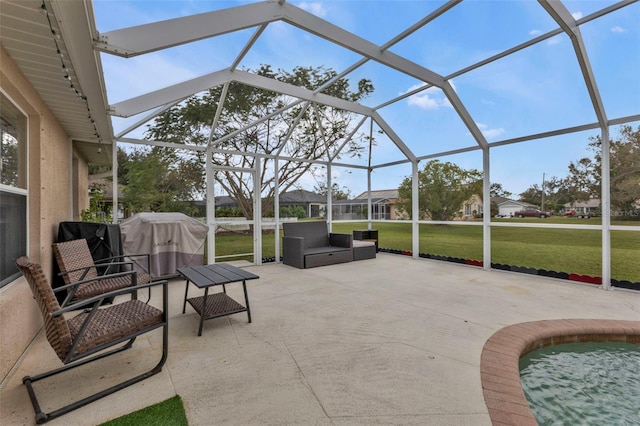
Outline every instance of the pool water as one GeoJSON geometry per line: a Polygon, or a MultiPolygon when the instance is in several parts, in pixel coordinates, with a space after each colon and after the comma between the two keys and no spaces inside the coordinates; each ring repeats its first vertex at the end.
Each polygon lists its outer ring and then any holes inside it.
{"type": "Polygon", "coordinates": [[[540,425],[640,425],[640,344],[606,342],[608,343],[577,343],[553,345],[530,353],[520,359],[520,374],[523,388],[531,409],[540,425]]]}

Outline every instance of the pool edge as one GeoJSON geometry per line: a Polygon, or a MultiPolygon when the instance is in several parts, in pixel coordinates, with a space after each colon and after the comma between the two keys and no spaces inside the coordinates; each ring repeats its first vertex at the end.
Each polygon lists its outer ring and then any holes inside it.
{"type": "Polygon", "coordinates": [[[530,409],[521,384],[519,370],[519,361],[520,357],[534,350],[554,344],[593,341],[612,341],[640,343],[640,321],[588,319],[564,319],[560,320],[544,320],[515,324],[500,329],[486,341],[481,354],[480,370],[484,399],[493,425],[512,425],[525,426],[538,424],[530,409]]]}

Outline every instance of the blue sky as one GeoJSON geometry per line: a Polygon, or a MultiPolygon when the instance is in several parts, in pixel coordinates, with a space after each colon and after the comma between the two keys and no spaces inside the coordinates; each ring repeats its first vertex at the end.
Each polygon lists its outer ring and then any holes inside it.
{"type": "MultiPolygon", "coordinates": [[[[568,36],[559,35],[451,80],[456,92],[489,142],[497,141],[596,122],[595,114],[568,36]]],[[[469,0],[460,4],[392,47],[391,51],[446,77],[458,70],[478,62],[556,28],[556,24],[535,0],[469,0]]],[[[109,103],[113,103],[176,83],[228,67],[253,33],[250,29],[129,59],[102,54],[109,103]]],[[[581,31],[608,119],[640,114],[640,2],[581,26],[581,31]]],[[[416,155],[421,156],[477,145],[440,89],[430,89],[379,110],[381,115],[416,155]]],[[[516,195],[546,176],[565,177],[569,163],[589,154],[587,147],[590,138],[599,133],[595,130],[499,147],[491,150],[491,179],[516,195]]],[[[382,45],[442,5],[442,1],[344,1],[290,2],[375,44],[382,45]]],[[[269,25],[258,42],[240,64],[240,68],[256,69],[262,63],[289,70],[296,66],[323,66],[340,71],[358,61],[358,55],[284,23],[277,22],[269,25]]],[[[148,1],[93,0],[97,27],[101,32],[250,3],[237,1],[148,1]]],[[[376,91],[361,103],[375,106],[419,86],[420,81],[371,61],[347,76],[353,83],[364,77],[372,80],[376,91]]],[[[372,189],[396,188],[404,177],[411,174],[410,164],[375,170],[372,177],[372,189]]],[[[347,187],[354,196],[366,189],[366,173],[335,168],[334,182],[347,187]]],[[[372,161],[373,165],[399,160],[404,157],[385,136],[377,134],[378,139],[372,161]]],[[[616,2],[590,0],[564,2],[570,12],[578,19],[616,2]]],[[[442,161],[454,162],[465,168],[482,169],[482,156],[479,150],[464,154],[440,157],[442,161]]],[[[113,119],[116,133],[132,120],[113,119]]],[[[313,179],[303,181],[304,189],[313,189],[313,179]]],[[[345,161],[366,164],[366,159],[345,161]]]]}

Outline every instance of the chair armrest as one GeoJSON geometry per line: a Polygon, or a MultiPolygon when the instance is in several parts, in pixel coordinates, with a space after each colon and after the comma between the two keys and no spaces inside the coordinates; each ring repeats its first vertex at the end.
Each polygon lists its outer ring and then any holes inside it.
{"type": "MultiPolygon", "coordinates": [[[[56,317],[68,312],[91,307],[92,309],[97,309],[97,307],[101,306],[104,300],[114,298],[114,297],[126,294],[130,294],[141,289],[148,288],[159,285],[167,286],[168,282],[167,280],[160,280],[133,287],[128,287],[108,292],[86,299],[81,300],[69,305],[63,307],[51,313],[52,317],[56,317]]],[[[165,297],[164,290],[163,291],[163,299],[165,297]]],[[[113,274],[116,275],[123,275],[121,274],[113,274]]]]}
{"type": "Polygon", "coordinates": [[[101,267],[107,267],[121,265],[126,265],[132,267],[134,263],[130,261],[128,262],[113,262],[106,265],[102,265],[97,262],[93,265],[85,266],[87,267],[82,267],[58,273],[58,276],[63,276],[68,275],[75,272],[84,271],[81,277],[83,280],[87,273],[91,268],[95,268],[96,266],[101,267]]]}
{"type": "Polygon", "coordinates": [[[352,244],[353,238],[352,234],[340,233],[329,233],[329,241],[331,246],[338,247],[352,248],[352,244]]]}
{"type": "Polygon", "coordinates": [[[123,272],[102,275],[87,279],[83,279],[70,284],[68,284],[54,288],[52,292],[57,293],[66,290],[68,290],[67,294],[61,305],[63,307],[74,305],[79,302],[69,303],[72,301],[79,286],[87,283],[120,277],[129,275],[131,280],[131,286],[137,290],[141,288],[137,286],[137,275],[135,271],[127,271],[123,272]]]}
{"type": "Polygon", "coordinates": [[[114,256],[97,260],[94,262],[96,266],[107,266],[107,271],[112,265],[116,265],[125,262],[124,259],[129,259],[126,262],[131,265],[134,264],[145,272],[150,274],[150,254],[146,253],[140,253],[138,254],[126,254],[114,256]],[[112,262],[117,259],[123,259],[123,261],[119,262],[112,262]],[[141,257],[145,259],[137,259],[141,257]],[[109,265],[102,265],[107,264],[109,265]]]}
{"type": "Polygon", "coordinates": [[[304,268],[304,237],[291,237],[283,236],[283,263],[292,266],[299,268],[304,268]]]}

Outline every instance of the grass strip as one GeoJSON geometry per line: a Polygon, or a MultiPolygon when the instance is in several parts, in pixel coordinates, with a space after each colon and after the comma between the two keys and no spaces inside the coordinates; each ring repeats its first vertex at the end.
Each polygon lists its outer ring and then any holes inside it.
{"type": "MultiPolygon", "coordinates": [[[[563,272],[600,276],[602,272],[602,234],[600,230],[512,227],[491,227],[491,262],[563,272]]],[[[478,260],[483,258],[483,230],[481,226],[420,224],[419,229],[419,253],[478,260]]],[[[640,282],[640,232],[622,231],[611,231],[611,270],[613,279],[640,282]]],[[[375,222],[372,226],[379,230],[379,248],[412,251],[411,223],[375,222]]],[[[253,252],[253,235],[237,233],[216,235],[216,256],[253,252]]],[[[512,223],[559,223],[600,225],[600,218],[580,219],[557,217],[544,219],[531,218],[519,219],[501,219],[512,223]]],[[[263,257],[274,257],[274,233],[262,233],[263,257]]],[[[333,232],[351,233],[355,229],[366,229],[367,223],[333,223],[333,232]]],[[[640,222],[621,222],[612,224],[635,225],[640,222]]],[[[252,256],[247,256],[246,260],[253,261],[252,256]]]]}
{"type": "Polygon", "coordinates": [[[178,395],[164,401],[104,423],[99,426],[138,426],[142,425],[147,426],[188,426],[188,422],[186,416],[182,400],[178,395]]]}

